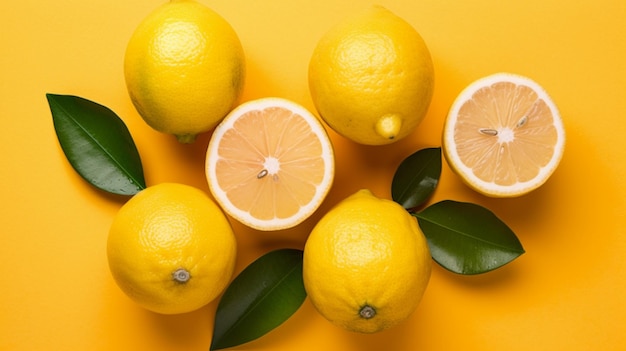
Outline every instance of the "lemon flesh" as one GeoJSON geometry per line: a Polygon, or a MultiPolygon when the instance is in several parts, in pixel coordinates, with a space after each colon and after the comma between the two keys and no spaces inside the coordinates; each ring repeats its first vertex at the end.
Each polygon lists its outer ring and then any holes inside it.
{"type": "Polygon", "coordinates": [[[213,132],[207,149],[206,164],[206,175],[209,187],[216,200],[227,213],[242,223],[253,228],[266,231],[292,228],[310,217],[324,201],[333,183],[335,171],[335,162],[333,146],[321,121],[305,108],[289,100],[280,98],[262,98],[243,103],[228,114],[213,132]]]}
{"type": "Polygon", "coordinates": [[[477,80],[462,91],[452,105],[445,122],[442,139],[443,153],[452,170],[471,188],[484,195],[492,197],[514,197],[526,194],[538,188],[545,183],[557,168],[563,155],[566,136],[562,118],[555,104],[545,90],[537,83],[529,78],[504,72],[490,75],[477,80]]]}

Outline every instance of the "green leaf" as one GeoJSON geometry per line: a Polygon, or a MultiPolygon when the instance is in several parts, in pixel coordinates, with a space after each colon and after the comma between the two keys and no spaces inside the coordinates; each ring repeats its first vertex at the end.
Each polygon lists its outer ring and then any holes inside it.
{"type": "Polygon", "coordinates": [[[231,283],[224,293],[217,307],[212,341],[210,350],[216,350],[236,346],[261,337],[281,324],[297,311],[306,298],[302,275],[302,263],[303,251],[295,249],[280,249],[268,253],[259,258],[243,270],[231,283]]]}
{"type": "Polygon", "coordinates": [[[434,260],[443,267],[453,272],[466,275],[484,273],[500,267],[510,262],[525,252],[519,240],[512,230],[489,210],[479,205],[445,200],[432,205],[414,215],[418,220],[419,226],[426,237],[434,260]]]}
{"type": "Polygon", "coordinates": [[[107,192],[124,195],[133,195],[146,187],[140,156],[132,138],[124,122],[112,111],[104,106],[77,96],[46,94],[51,111],[55,130],[62,149],[67,159],[80,176],[94,186],[107,192]]]}
{"type": "Polygon", "coordinates": [[[408,210],[413,209],[425,203],[437,186],[441,173],[442,164],[441,153],[441,148],[426,148],[418,151],[406,158],[399,166],[393,178],[391,190],[393,200],[401,205],[408,210]]]}

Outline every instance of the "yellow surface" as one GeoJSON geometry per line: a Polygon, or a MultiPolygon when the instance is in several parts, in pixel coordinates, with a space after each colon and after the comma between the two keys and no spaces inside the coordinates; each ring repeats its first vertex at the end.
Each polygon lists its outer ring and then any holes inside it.
{"type": "Polygon", "coordinates": [[[174,135],[183,143],[193,142],[199,133],[207,132],[214,128],[229,111],[236,106],[242,93],[245,79],[245,55],[237,34],[229,23],[221,16],[203,4],[195,1],[174,1],[163,3],[142,20],[129,40],[124,59],[124,74],[131,100],[144,120],[156,130],[174,135]]]}
{"type": "Polygon", "coordinates": [[[305,289],[311,302],[322,315],[335,324],[349,330],[364,333],[376,333],[399,324],[409,317],[417,308],[428,285],[432,269],[432,260],[427,241],[420,231],[417,221],[400,205],[387,199],[378,198],[369,190],[361,189],[340,202],[323,216],[310,233],[304,249],[302,274],[305,289]]]}
{"type": "MultiPolygon", "coordinates": [[[[377,196],[388,197],[393,171],[406,156],[423,147],[439,146],[443,119],[456,95],[471,81],[494,72],[505,71],[526,75],[540,83],[551,95],[561,111],[568,135],[565,156],[555,174],[541,189],[517,199],[488,199],[471,191],[444,165],[441,183],[432,201],[451,199],[477,202],[491,209],[517,233],[527,252],[507,267],[482,276],[459,277],[436,266],[421,305],[406,323],[375,335],[352,334],[334,326],[317,314],[308,300],[290,320],[266,336],[236,350],[619,350],[626,346],[626,276],[626,203],[626,149],[623,144],[626,133],[626,4],[623,0],[423,1],[380,0],[381,4],[405,18],[422,34],[433,55],[436,77],[434,99],[426,118],[415,133],[399,143],[381,147],[362,147],[330,133],[337,150],[337,177],[321,212],[361,187],[371,188],[377,196]]],[[[111,220],[125,199],[99,192],[80,179],[64,158],[55,136],[45,93],[74,94],[105,104],[125,119],[142,155],[148,184],[177,181],[207,190],[203,162],[208,136],[201,136],[195,145],[181,145],[172,137],[151,131],[133,109],[123,81],[123,56],[127,40],[140,20],[162,2],[158,1],[78,0],[58,1],[21,0],[2,3],[0,13],[0,116],[2,123],[0,182],[2,186],[3,210],[0,219],[0,350],[208,350],[216,302],[192,314],[166,317],[143,310],[128,299],[113,282],[106,263],[106,236],[111,220]]],[[[243,100],[273,95],[288,98],[312,108],[306,77],[308,59],[319,37],[334,23],[371,3],[367,1],[202,0],[229,21],[240,36],[247,55],[248,73],[243,100]]],[[[239,246],[237,272],[266,251],[280,247],[301,247],[318,214],[295,229],[276,233],[259,233],[234,224],[239,246]]]]}

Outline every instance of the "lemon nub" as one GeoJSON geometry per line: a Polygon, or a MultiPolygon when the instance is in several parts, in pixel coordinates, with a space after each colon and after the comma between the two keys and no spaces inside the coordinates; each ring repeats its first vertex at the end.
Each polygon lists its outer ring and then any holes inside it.
{"type": "Polygon", "coordinates": [[[376,133],[381,136],[387,139],[392,140],[397,136],[400,131],[402,124],[402,120],[400,116],[396,114],[387,114],[379,118],[375,126],[376,133]]]}
{"type": "Polygon", "coordinates": [[[359,312],[360,317],[364,319],[369,319],[373,318],[376,314],[376,310],[372,307],[368,305],[366,305],[362,307],[359,312]]]}
{"type": "Polygon", "coordinates": [[[187,282],[188,282],[191,277],[190,273],[185,269],[184,268],[180,268],[178,269],[172,273],[172,277],[175,282],[183,284],[187,282]]]}

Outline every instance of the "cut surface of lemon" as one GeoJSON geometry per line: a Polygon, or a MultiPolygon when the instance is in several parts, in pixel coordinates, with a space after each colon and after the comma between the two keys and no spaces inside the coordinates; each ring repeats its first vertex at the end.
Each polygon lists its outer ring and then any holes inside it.
{"type": "Polygon", "coordinates": [[[462,91],[453,104],[446,119],[443,134],[443,145],[444,155],[451,168],[473,189],[485,195],[493,197],[511,197],[523,195],[541,186],[552,174],[558,165],[564,152],[565,134],[563,123],[557,108],[544,89],[531,79],[510,73],[498,73],[475,81],[462,91]]]}
{"type": "Polygon", "coordinates": [[[215,129],[209,143],[206,159],[206,174],[210,190],[225,212],[245,225],[260,230],[279,230],[296,226],[307,218],[321,205],[332,185],[334,177],[334,153],[332,144],[322,123],[304,107],[287,99],[269,97],[246,102],[234,109],[215,129]]]}

